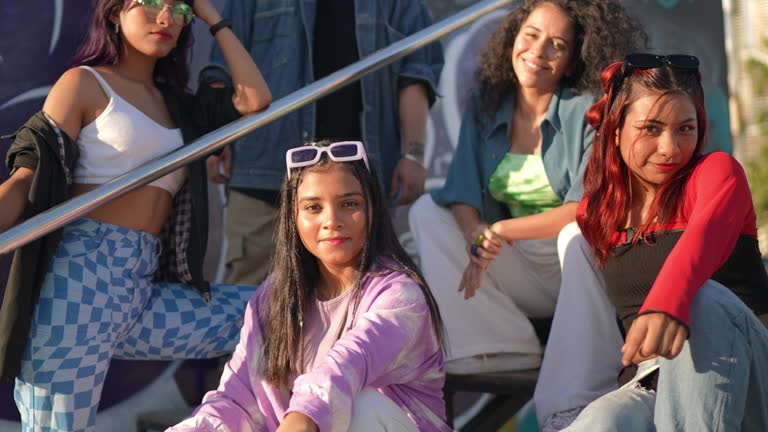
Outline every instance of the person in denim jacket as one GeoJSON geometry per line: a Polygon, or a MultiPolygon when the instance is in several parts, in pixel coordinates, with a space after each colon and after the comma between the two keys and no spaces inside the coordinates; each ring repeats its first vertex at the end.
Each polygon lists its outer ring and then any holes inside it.
{"type": "MultiPolygon", "coordinates": [[[[292,143],[321,139],[364,141],[384,187],[399,204],[409,204],[423,192],[425,173],[423,162],[424,139],[429,106],[434,102],[438,79],[443,65],[442,48],[436,42],[366,76],[361,80],[279,119],[241,139],[219,156],[208,158],[209,178],[215,182],[229,184],[227,224],[226,223],[228,281],[259,283],[266,275],[273,248],[272,236],[277,216],[276,201],[283,174],[284,154],[292,143]]],[[[372,0],[327,2],[287,0],[258,1],[250,0],[230,0],[222,14],[231,21],[232,29],[258,64],[264,65],[262,72],[275,98],[279,99],[337,70],[428,26],[432,20],[423,1],[372,0]]],[[[226,80],[221,50],[213,48],[211,62],[222,66],[221,70],[209,69],[208,78],[226,80]]]]}
{"type": "MultiPolygon", "coordinates": [[[[502,19],[480,56],[476,79],[478,90],[471,96],[463,114],[457,148],[444,186],[419,199],[410,210],[409,221],[418,249],[422,269],[445,317],[467,317],[445,320],[450,351],[446,357],[446,373],[467,374],[538,368],[542,361],[542,344],[529,318],[552,318],[562,284],[575,277],[561,268],[562,249],[557,238],[562,228],[575,220],[577,204],[582,196],[582,178],[594,135],[584,116],[599,88],[600,69],[623,55],[634,46],[643,43],[644,35],[616,0],[527,0],[502,19]]],[[[555,413],[546,400],[536,399],[536,412],[555,413]]],[[[563,382],[544,393],[567,394],[569,383],[563,382]]]]}

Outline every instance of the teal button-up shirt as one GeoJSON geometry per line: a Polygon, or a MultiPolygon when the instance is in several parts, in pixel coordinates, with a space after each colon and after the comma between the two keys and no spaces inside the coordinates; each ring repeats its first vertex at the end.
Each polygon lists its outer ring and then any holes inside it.
{"type": "MultiPolygon", "coordinates": [[[[494,116],[477,119],[477,113],[480,100],[477,93],[471,97],[463,114],[458,144],[443,188],[432,192],[432,197],[437,204],[445,206],[459,202],[479,210],[481,220],[491,223],[511,217],[505,205],[493,198],[488,191],[489,178],[510,148],[511,119],[514,106],[514,97],[508,97],[494,116]]],[[[583,176],[591,148],[594,131],[586,122],[585,113],[594,101],[593,94],[586,92],[575,96],[570,88],[561,87],[553,94],[545,119],[540,126],[542,138],[542,157],[548,180],[553,190],[563,203],[580,201],[583,193],[583,176]]]]}

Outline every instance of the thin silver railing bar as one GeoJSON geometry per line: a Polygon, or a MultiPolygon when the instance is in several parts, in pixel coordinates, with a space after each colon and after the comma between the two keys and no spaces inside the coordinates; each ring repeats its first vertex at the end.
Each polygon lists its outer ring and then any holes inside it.
{"type": "Polygon", "coordinates": [[[98,207],[210,153],[268,123],[308,104],[319,98],[359,79],[368,73],[397,60],[419,49],[491,12],[513,3],[515,0],[488,0],[482,1],[376,52],[357,62],[337,71],[274,102],[265,111],[239,119],[199,138],[188,145],[116,178],[88,192],[68,200],[63,203],[37,215],[0,234],[0,255],[14,250],[49,233],[98,207]]]}

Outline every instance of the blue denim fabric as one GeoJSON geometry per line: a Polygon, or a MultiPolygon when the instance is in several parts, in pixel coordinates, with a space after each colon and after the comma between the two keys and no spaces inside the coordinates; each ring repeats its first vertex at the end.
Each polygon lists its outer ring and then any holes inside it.
{"type": "MultiPolygon", "coordinates": [[[[250,53],[262,72],[275,100],[283,97],[314,81],[312,56],[316,0],[230,0],[223,12],[223,16],[231,21],[232,29],[250,53]]],[[[399,77],[419,79],[431,86],[430,93],[434,95],[443,63],[442,49],[439,43],[434,43],[366,76],[361,80],[363,109],[361,122],[365,143],[369,156],[385,186],[390,184],[392,173],[401,155],[400,129],[397,105],[399,77]]],[[[285,171],[285,153],[287,149],[301,145],[304,141],[314,138],[315,104],[310,104],[261,128],[234,144],[234,161],[231,185],[237,187],[278,190],[285,171]]],[[[431,24],[429,12],[422,0],[399,1],[395,0],[355,0],[355,11],[358,52],[361,59],[431,24]]],[[[227,81],[222,53],[216,44],[211,55],[212,64],[201,72],[203,82],[227,81]]]]}
{"type": "Polygon", "coordinates": [[[724,432],[732,431],[755,432],[768,430],[768,331],[746,305],[728,289],[710,279],[698,290],[691,307],[691,334],[680,355],[673,360],[659,359],[660,373],[656,392],[644,390],[635,386],[628,386],[608,394],[589,405],[566,431],[701,431],[724,432]]]}
{"type": "MultiPolygon", "coordinates": [[[[445,206],[454,203],[467,204],[479,211],[481,219],[489,223],[508,218],[509,214],[506,205],[494,199],[490,194],[487,187],[491,175],[510,148],[511,119],[514,106],[513,96],[508,97],[490,121],[478,120],[477,114],[481,101],[476,93],[469,101],[463,115],[457,148],[443,188],[432,192],[432,197],[437,204],[445,206]]],[[[552,189],[563,202],[580,201],[583,193],[582,184],[584,171],[591,147],[594,131],[585,121],[586,110],[594,103],[594,97],[589,93],[574,95],[570,88],[561,87],[553,94],[546,117],[540,127],[542,138],[542,157],[546,173],[552,189]]]]}

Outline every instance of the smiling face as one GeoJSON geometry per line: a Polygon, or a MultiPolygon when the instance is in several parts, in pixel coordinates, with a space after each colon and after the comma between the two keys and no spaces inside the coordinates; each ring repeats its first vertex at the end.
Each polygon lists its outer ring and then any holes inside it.
{"type": "Polygon", "coordinates": [[[308,170],[303,175],[296,194],[296,221],[298,233],[306,249],[317,258],[319,264],[335,272],[356,270],[367,235],[368,216],[361,184],[344,164],[333,163],[316,170],[308,170]]]}
{"type": "Polygon", "coordinates": [[[641,187],[654,192],[690,161],[698,142],[697,115],[696,109],[689,95],[677,92],[664,95],[658,91],[638,88],[634,91],[638,96],[627,108],[623,125],[616,132],[617,144],[620,148],[621,157],[632,173],[632,187],[641,187]]]}
{"type": "MultiPolygon", "coordinates": [[[[155,58],[162,58],[168,55],[177,44],[180,35],[184,27],[184,21],[173,15],[170,7],[164,7],[159,12],[143,6],[135,1],[131,1],[127,8],[121,11],[119,15],[120,31],[120,36],[127,49],[135,50],[147,56],[155,58]]],[[[167,6],[172,6],[184,3],[183,1],[168,2],[167,6]]]]}
{"type": "Polygon", "coordinates": [[[575,36],[574,23],[562,8],[546,1],[533,9],[522,25],[515,39],[512,51],[512,65],[520,86],[524,88],[535,88],[545,92],[554,91],[562,78],[568,73],[575,42],[575,36]]]}

